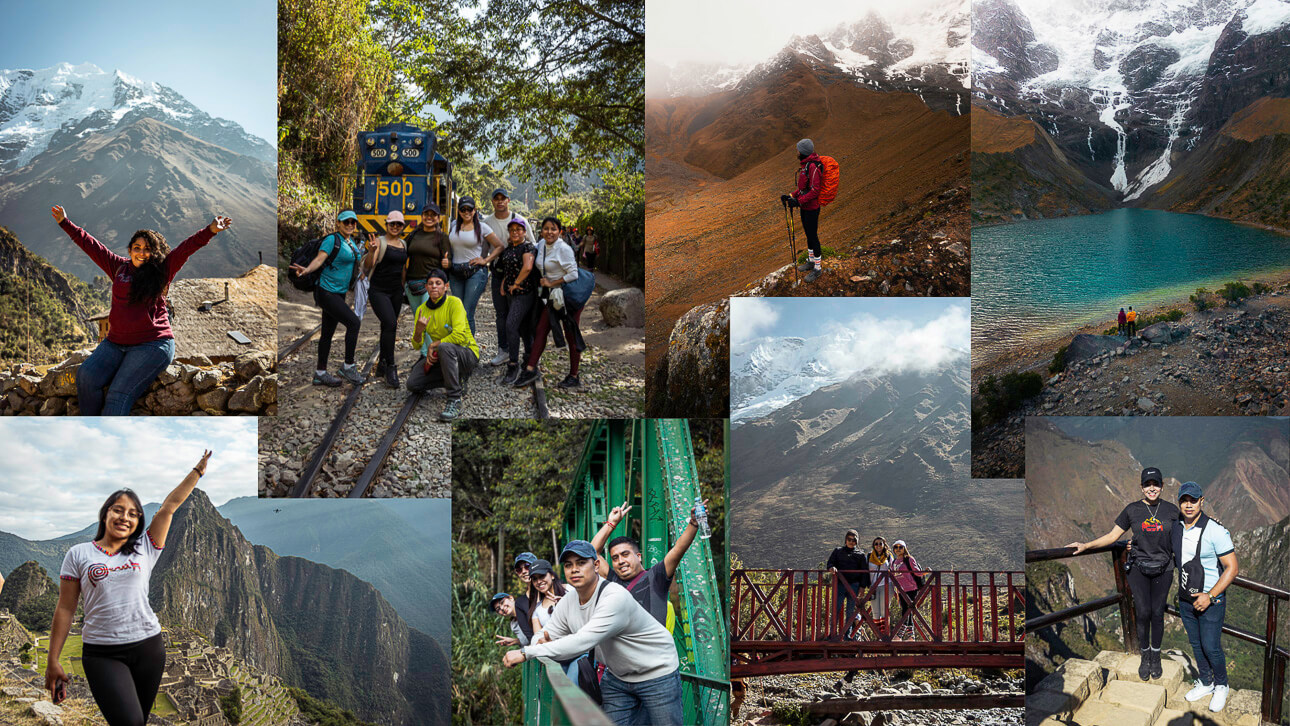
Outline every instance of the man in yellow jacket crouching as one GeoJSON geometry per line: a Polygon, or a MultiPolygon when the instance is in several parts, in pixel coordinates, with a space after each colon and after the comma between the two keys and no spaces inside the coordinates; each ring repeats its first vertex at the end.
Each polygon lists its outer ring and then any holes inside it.
{"type": "Polygon", "coordinates": [[[449,401],[440,414],[442,420],[451,421],[461,413],[461,399],[466,390],[466,382],[478,364],[479,349],[468,323],[464,307],[460,299],[448,294],[447,274],[441,269],[432,269],[426,280],[427,301],[415,310],[412,344],[422,350],[423,357],[411,369],[406,384],[408,390],[416,394],[442,385],[449,401]]]}

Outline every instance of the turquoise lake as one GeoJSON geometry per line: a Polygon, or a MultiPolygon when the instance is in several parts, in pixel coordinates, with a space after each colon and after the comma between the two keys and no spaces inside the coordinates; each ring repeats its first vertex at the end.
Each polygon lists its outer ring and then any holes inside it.
{"type": "Polygon", "coordinates": [[[1123,209],[1101,214],[1032,221],[974,229],[972,233],[972,356],[974,365],[1013,351],[1017,345],[1054,337],[1095,322],[1113,321],[1120,307],[1143,309],[1186,298],[1198,287],[1213,289],[1234,278],[1248,281],[1290,269],[1290,237],[1210,217],[1142,209],[1123,209]]]}

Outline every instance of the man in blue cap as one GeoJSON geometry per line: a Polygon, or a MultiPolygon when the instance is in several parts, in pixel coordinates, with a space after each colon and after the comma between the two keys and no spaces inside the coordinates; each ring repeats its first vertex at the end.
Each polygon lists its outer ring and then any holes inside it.
{"type": "Polygon", "coordinates": [[[528,618],[520,618],[516,603],[516,597],[501,591],[493,596],[488,606],[491,611],[500,616],[509,619],[509,625],[515,637],[495,636],[495,644],[503,646],[527,646],[532,640],[531,623],[528,623],[528,628],[523,627],[528,618]]]}
{"type": "Polygon", "coordinates": [[[1210,712],[1219,712],[1224,708],[1229,692],[1225,657],[1221,641],[1226,605],[1224,592],[1237,576],[1239,568],[1230,533],[1222,524],[1203,513],[1204,492],[1196,482],[1186,482],[1181,486],[1178,499],[1182,526],[1173,528],[1172,538],[1173,550],[1179,575],[1179,612],[1192,647],[1198,673],[1196,684],[1184,697],[1192,703],[1212,694],[1209,706],[1210,712]]]}
{"type": "Polygon", "coordinates": [[[596,659],[606,667],[600,682],[603,712],[616,724],[653,724],[657,726],[679,726],[683,720],[679,663],[672,637],[663,626],[641,607],[623,586],[601,579],[597,570],[599,558],[590,542],[575,539],[564,546],[560,556],[566,580],[578,596],[561,598],[547,622],[544,633],[551,639],[507,652],[502,662],[510,668],[530,658],[545,657],[560,661],[574,659],[594,647],[596,659]]]}
{"type": "MultiPolygon", "coordinates": [[[[524,221],[525,238],[528,243],[536,245],[536,240],[526,220],[520,215],[513,214],[509,208],[509,198],[505,189],[499,187],[493,191],[491,198],[494,213],[482,218],[504,246],[509,238],[508,226],[513,219],[524,221]]],[[[496,269],[496,260],[489,265],[491,277],[490,289],[496,317],[495,321],[498,334],[498,354],[488,361],[488,365],[495,366],[509,362],[509,356],[503,335],[506,325],[501,289],[501,278],[496,269]]]]}

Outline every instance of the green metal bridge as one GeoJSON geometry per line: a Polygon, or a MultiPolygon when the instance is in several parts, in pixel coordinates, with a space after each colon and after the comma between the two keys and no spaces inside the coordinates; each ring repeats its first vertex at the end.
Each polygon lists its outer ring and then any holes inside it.
{"type": "MultiPolygon", "coordinates": [[[[591,538],[608,518],[609,510],[625,501],[634,506],[610,538],[633,533],[633,523],[638,523],[644,568],[660,562],[677,536],[683,531],[695,499],[700,494],[688,421],[675,419],[642,419],[634,420],[599,420],[593,424],[566,501],[563,526],[564,541],[591,538]]],[[[725,563],[714,563],[709,541],[697,536],[681,561],[673,581],[679,585],[674,636],[680,663],[686,724],[727,725],[730,696],[728,622],[716,578],[730,576],[725,563]]],[[[543,658],[525,663],[522,674],[526,725],[571,724],[577,726],[610,724],[598,706],[551,661],[543,658]]]]}

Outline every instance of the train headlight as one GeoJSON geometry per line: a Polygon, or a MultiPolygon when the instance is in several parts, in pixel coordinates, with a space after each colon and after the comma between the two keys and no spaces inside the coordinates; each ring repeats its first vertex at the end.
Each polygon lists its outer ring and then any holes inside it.
{"type": "Polygon", "coordinates": [[[367,211],[371,211],[373,206],[371,202],[368,202],[364,204],[364,209],[367,211]]]}
{"type": "Polygon", "coordinates": [[[369,147],[373,147],[375,142],[374,141],[373,137],[368,137],[366,140],[366,145],[369,147]]]}
{"type": "Polygon", "coordinates": [[[417,147],[422,145],[422,137],[418,137],[414,139],[414,143],[417,147]]]}
{"type": "Polygon", "coordinates": [[[416,207],[415,203],[413,203],[409,202],[406,206],[407,211],[412,212],[410,211],[414,211],[416,207]]]}

